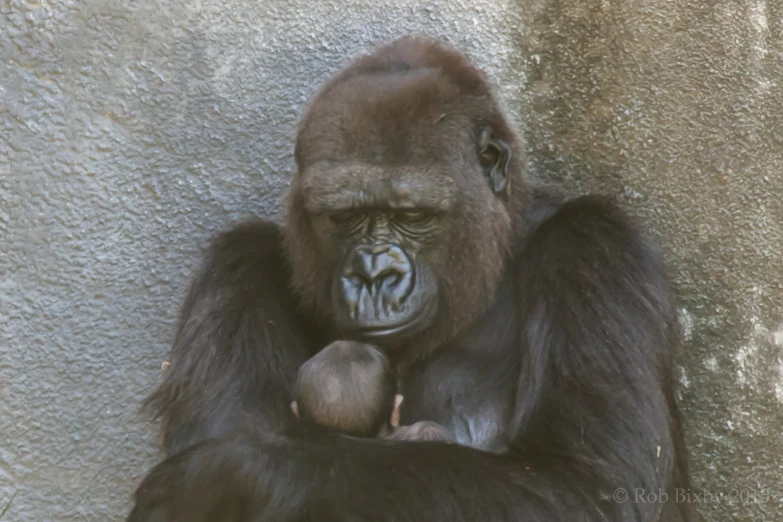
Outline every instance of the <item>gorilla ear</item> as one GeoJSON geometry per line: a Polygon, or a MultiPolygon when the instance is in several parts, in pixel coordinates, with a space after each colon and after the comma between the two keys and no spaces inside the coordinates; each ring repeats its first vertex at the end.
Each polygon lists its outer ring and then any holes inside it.
{"type": "Polygon", "coordinates": [[[507,194],[510,183],[508,169],[511,157],[511,152],[508,144],[504,141],[494,137],[490,127],[483,128],[479,137],[478,152],[480,162],[489,180],[490,186],[493,191],[496,195],[507,194]]]}

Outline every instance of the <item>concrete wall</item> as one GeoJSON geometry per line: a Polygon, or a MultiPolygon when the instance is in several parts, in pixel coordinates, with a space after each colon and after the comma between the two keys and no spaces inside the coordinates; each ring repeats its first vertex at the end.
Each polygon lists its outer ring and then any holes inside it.
{"type": "Polygon", "coordinates": [[[531,170],[538,177],[564,180],[579,189],[610,192],[647,220],[665,247],[681,296],[689,349],[683,360],[682,393],[696,485],[707,520],[778,521],[783,508],[783,12],[783,3],[763,0],[667,1],[617,0],[437,1],[421,2],[185,0],[0,0],[0,510],[14,490],[20,491],[3,521],[121,520],[135,485],[156,458],[155,429],[136,414],[137,403],[155,386],[188,278],[210,234],[250,215],[274,216],[291,171],[293,127],[310,95],[330,73],[371,44],[415,31],[450,39],[489,71],[529,141],[531,170]]]}

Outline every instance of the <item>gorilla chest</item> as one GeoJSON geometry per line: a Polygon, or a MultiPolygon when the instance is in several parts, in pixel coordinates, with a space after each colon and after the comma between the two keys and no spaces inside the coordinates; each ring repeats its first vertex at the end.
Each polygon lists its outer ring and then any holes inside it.
{"type": "Polygon", "coordinates": [[[460,444],[492,451],[503,451],[506,446],[506,430],[513,408],[512,400],[516,384],[515,365],[497,356],[459,351],[436,357],[413,368],[402,377],[401,392],[404,396],[401,412],[401,423],[406,424],[426,420],[437,422],[452,432],[460,444]]]}

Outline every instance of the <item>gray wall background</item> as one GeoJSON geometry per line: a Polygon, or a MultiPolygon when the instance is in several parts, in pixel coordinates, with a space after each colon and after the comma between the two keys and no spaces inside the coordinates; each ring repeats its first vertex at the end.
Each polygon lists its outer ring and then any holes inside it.
{"type": "Polygon", "coordinates": [[[0,0],[0,509],[17,489],[7,521],[122,520],[135,485],[156,459],[155,427],[135,413],[140,400],[153,388],[169,346],[186,282],[211,234],[251,215],[275,216],[292,168],[293,126],[316,87],[347,60],[373,45],[412,31],[446,38],[474,57],[491,75],[529,144],[531,173],[539,178],[564,180],[579,190],[612,193],[646,220],[663,245],[677,281],[687,339],[681,382],[696,490],[715,497],[699,500],[707,520],[772,521],[783,517],[783,44],[783,2],[759,0],[545,0],[411,1],[89,0],[0,0]]]}

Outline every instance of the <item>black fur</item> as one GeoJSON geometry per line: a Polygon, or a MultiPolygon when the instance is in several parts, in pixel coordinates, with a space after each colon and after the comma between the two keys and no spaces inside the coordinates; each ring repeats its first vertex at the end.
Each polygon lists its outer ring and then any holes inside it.
{"type": "MultiPolygon", "coordinates": [[[[687,460],[674,392],[673,359],[680,345],[674,299],[661,255],[641,234],[638,227],[610,201],[595,197],[564,198],[548,190],[529,190],[517,174],[511,179],[509,227],[517,231],[492,299],[477,320],[432,346],[412,341],[401,363],[402,424],[423,420],[438,422],[456,436],[457,444],[356,439],[322,432],[297,423],[288,406],[297,367],[335,338],[333,328],[315,304],[299,307],[280,232],[273,223],[247,223],[218,237],[190,289],[171,356],[171,369],[149,403],[163,418],[164,445],[169,455],[139,486],[130,522],[379,521],[600,521],[683,522],[696,519],[691,506],[674,503],[676,488],[689,488],[687,460]],[[637,494],[668,494],[669,502],[637,502],[637,494]],[[618,503],[613,496],[620,487],[629,493],[629,500],[618,503]]],[[[450,54],[452,65],[475,91],[483,85],[450,54]]],[[[395,74],[407,74],[409,69],[390,59],[395,74]]],[[[503,138],[517,151],[514,137],[504,130],[503,138]]],[[[461,303],[447,303],[453,312],[461,303]]]]}

